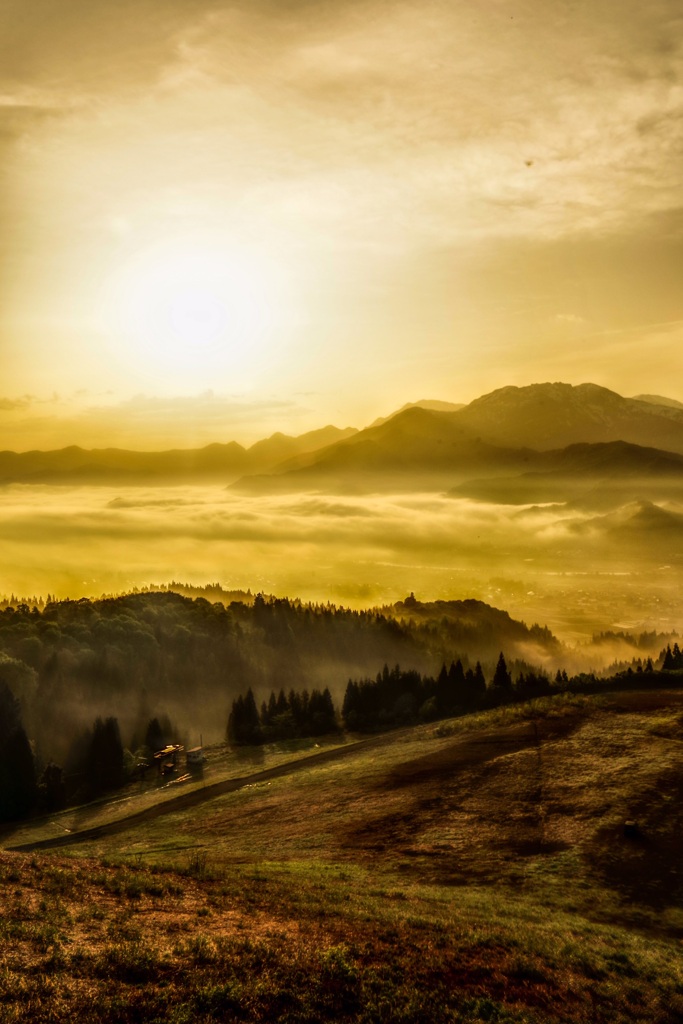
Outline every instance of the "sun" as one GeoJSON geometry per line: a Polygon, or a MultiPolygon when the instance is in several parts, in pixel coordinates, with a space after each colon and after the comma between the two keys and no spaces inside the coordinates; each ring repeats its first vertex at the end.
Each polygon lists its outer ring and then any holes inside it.
{"type": "Polygon", "coordinates": [[[107,303],[113,315],[116,335],[126,348],[128,356],[146,369],[183,382],[201,380],[216,374],[235,378],[256,367],[272,340],[282,288],[271,261],[252,249],[198,241],[174,240],[147,247],[133,254],[114,276],[107,303]]]}

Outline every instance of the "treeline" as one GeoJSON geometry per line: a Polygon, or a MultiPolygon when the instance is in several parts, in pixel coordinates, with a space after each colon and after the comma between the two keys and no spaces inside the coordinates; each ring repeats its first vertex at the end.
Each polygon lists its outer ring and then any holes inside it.
{"type": "Polygon", "coordinates": [[[436,679],[411,669],[403,671],[398,664],[391,671],[386,663],[375,679],[349,680],[340,712],[336,709],[328,689],[308,691],[272,692],[259,710],[252,690],[233,701],[226,732],[227,740],[234,745],[251,745],[295,738],[321,736],[338,731],[341,725],[350,732],[371,732],[459,715],[515,700],[528,699],[552,692],[552,682],[546,674],[531,670],[520,673],[514,685],[502,652],[488,686],[481,664],[465,669],[460,659],[442,667],[436,679]]]}
{"type": "Polygon", "coordinates": [[[391,671],[386,664],[375,679],[349,680],[342,705],[341,714],[345,727],[355,732],[371,732],[387,728],[437,720],[520,700],[524,700],[550,693],[552,688],[551,680],[544,672],[531,670],[520,672],[514,684],[502,651],[488,685],[480,663],[465,670],[459,659],[448,667],[444,664],[436,678],[421,675],[414,671],[402,671],[398,665],[391,671]]]}
{"type": "MultiPolygon", "coordinates": [[[[252,690],[234,700],[226,729],[229,742],[237,746],[328,735],[339,731],[341,726],[352,732],[371,732],[459,715],[563,691],[582,693],[683,685],[683,668],[680,650],[671,649],[671,666],[665,669],[638,666],[602,679],[590,673],[570,677],[560,669],[553,680],[541,670],[520,671],[514,682],[502,652],[488,684],[480,663],[465,670],[460,659],[443,668],[435,678],[410,669],[384,667],[374,679],[349,680],[339,714],[328,689],[272,691],[259,710],[252,690]]],[[[36,757],[22,720],[20,704],[6,683],[0,680],[0,821],[13,821],[35,810],[51,813],[71,803],[80,803],[116,789],[140,775],[151,766],[156,751],[180,740],[179,733],[166,714],[148,720],[145,730],[134,733],[128,749],[123,746],[118,719],[112,716],[100,717],[72,739],[63,768],[52,760],[45,762],[36,757]]]]}
{"type": "Polygon", "coordinates": [[[276,699],[274,691],[259,711],[252,691],[233,702],[226,733],[228,741],[234,745],[254,745],[305,736],[322,736],[339,730],[340,726],[351,732],[370,733],[453,717],[562,692],[593,693],[614,689],[633,689],[651,686],[680,686],[683,681],[676,668],[683,669],[683,655],[679,666],[656,670],[649,659],[645,668],[641,665],[608,677],[598,678],[594,673],[583,673],[570,677],[565,670],[558,669],[553,679],[540,669],[519,671],[514,680],[502,651],[488,683],[480,663],[465,670],[459,658],[448,667],[444,664],[436,677],[424,676],[414,670],[402,670],[398,664],[391,671],[386,664],[374,679],[349,680],[340,710],[336,709],[329,692],[291,692],[287,698],[282,690],[276,699]]]}
{"type": "MultiPolygon", "coordinates": [[[[677,642],[673,644],[673,649],[669,644],[660,654],[660,659],[663,670],[673,671],[683,669],[683,653],[680,649],[677,642]]],[[[652,668],[652,662],[649,660],[649,667],[652,668]]]]}
{"type": "Polygon", "coordinates": [[[263,701],[259,713],[252,690],[248,690],[246,696],[241,695],[233,702],[226,731],[227,740],[233,745],[255,745],[292,739],[323,736],[339,730],[335,708],[329,688],[322,691],[315,689],[310,693],[305,689],[301,691],[290,690],[287,696],[282,688],[277,696],[272,690],[268,701],[263,701]]]}
{"type": "MultiPolygon", "coordinates": [[[[506,613],[475,600],[421,603],[413,597],[389,609],[358,611],[325,603],[311,604],[259,595],[229,604],[182,596],[168,590],[93,601],[48,601],[43,608],[21,604],[0,609],[0,681],[7,689],[0,734],[5,767],[0,769],[0,818],[19,806],[56,807],[62,799],[75,802],[119,783],[119,747],[104,760],[117,766],[112,779],[96,760],[106,745],[101,730],[114,720],[121,742],[125,781],[142,759],[147,725],[162,710],[177,722],[182,736],[204,734],[212,742],[223,736],[227,710],[240,693],[273,694],[257,711],[258,733],[251,709],[232,732],[234,743],[256,735],[264,742],[323,734],[340,726],[361,731],[433,719],[489,706],[492,700],[523,699],[572,682],[562,678],[551,682],[519,659],[558,660],[562,648],[547,630],[517,622],[506,613]],[[507,654],[515,675],[514,684],[492,670],[501,647],[507,654]],[[11,764],[27,764],[25,738],[33,761],[14,779],[11,764]],[[370,675],[383,663],[403,668],[380,673],[380,680],[370,675]],[[344,700],[344,679],[357,680],[344,700]],[[24,795],[11,796],[24,779],[24,795]],[[481,665],[492,676],[487,685],[481,665]]],[[[676,644],[662,653],[662,662],[674,669],[682,656],[676,644]]],[[[594,686],[588,677],[580,685],[594,686]]]]}
{"type": "Polygon", "coordinates": [[[116,717],[127,735],[159,708],[167,709],[184,726],[218,740],[215,721],[223,720],[230,701],[250,688],[256,693],[324,690],[325,686],[338,686],[334,698],[341,699],[344,680],[388,662],[427,674],[442,661],[449,662],[464,652],[483,661],[496,655],[501,646],[514,651],[532,648],[548,652],[554,640],[478,600],[410,606],[407,610],[417,618],[394,618],[389,609],[358,611],[327,604],[309,604],[261,595],[227,605],[198,597],[193,600],[167,590],[160,593],[137,593],[114,599],[48,602],[43,609],[21,605],[0,610],[0,674],[20,702],[25,727],[40,761],[64,763],[74,736],[97,717],[116,717]]]}
{"type": "Polygon", "coordinates": [[[63,766],[51,761],[44,764],[35,756],[22,721],[20,705],[5,683],[0,680],[0,821],[14,821],[33,811],[52,813],[74,803],[83,803],[115,790],[154,769],[154,754],[171,743],[178,742],[178,731],[166,715],[152,718],[147,724],[143,740],[135,735],[131,738],[130,749],[123,746],[118,719],[112,716],[105,718],[97,717],[91,727],[86,728],[73,738],[63,766]]]}

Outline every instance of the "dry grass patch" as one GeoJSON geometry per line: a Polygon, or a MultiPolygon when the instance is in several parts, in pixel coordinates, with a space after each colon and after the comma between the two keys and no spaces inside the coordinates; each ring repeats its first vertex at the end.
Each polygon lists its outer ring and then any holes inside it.
{"type": "Polygon", "coordinates": [[[180,872],[42,856],[1,855],[0,862],[3,939],[0,949],[0,1020],[29,1022],[230,1021],[342,1022],[420,1024],[448,1021],[566,1022],[574,1024],[639,1020],[670,1024],[683,1009],[683,975],[670,946],[559,914],[551,920],[523,901],[489,890],[447,890],[376,876],[361,869],[311,863],[269,864],[199,872],[188,862],[180,872]]]}

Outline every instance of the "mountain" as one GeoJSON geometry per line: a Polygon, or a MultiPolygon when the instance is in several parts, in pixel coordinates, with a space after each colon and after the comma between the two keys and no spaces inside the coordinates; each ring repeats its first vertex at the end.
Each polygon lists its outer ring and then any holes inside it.
{"type": "Polygon", "coordinates": [[[284,462],[271,475],[241,478],[232,487],[252,492],[293,491],[307,489],[338,490],[346,493],[393,490],[443,489],[458,479],[463,480],[484,469],[491,474],[522,470],[535,460],[537,454],[529,450],[517,450],[488,442],[474,436],[455,419],[460,413],[435,412],[413,406],[377,426],[368,428],[327,448],[284,462]]]}
{"type": "MultiPolygon", "coordinates": [[[[546,474],[546,479],[524,480],[519,485],[520,500],[555,500],[561,473],[598,480],[615,476],[666,476],[671,485],[681,469],[672,454],[683,454],[683,410],[621,397],[610,390],[591,384],[575,385],[548,383],[498,389],[453,412],[412,406],[329,447],[281,463],[270,475],[240,479],[234,486],[239,489],[258,492],[315,489],[349,492],[380,490],[450,489],[474,480],[532,473],[546,474]],[[528,497],[534,483],[546,497],[528,497]]],[[[514,483],[506,479],[492,485],[498,496],[514,483]]]]}
{"type": "Polygon", "coordinates": [[[356,428],[349,427],[342,429],[330,425],[298,436],[291,436],[278,432],[266,439],[257,442],[247,450],[249,461],[255,472],[274,466],[298,455],[322,449],[352,436],[358,432],[356,428]]]}
{"type": "Polygon", "coordinates": [[[683,409],[623,397],[612,391],[594,384],[571,385],[562,383],[544,383],[520,387],[505,387],[478,398],[455,415],[462,426],[489,443],[546,450],[555,449],[582,442],[597,442],[624,441],[643,446],[683,453],[683,409]]]}
{"type": "Polygon", "coordinates": [[[641,500],[631,502],[607,514],[577,521],[572,524],[573,535],[587,537],[604,551],[607,545],[614,545],[621,553],[628,552],[629,559],[636,560],[641,557],[650,558],[656,552],[659,557],[668,561],[678,560],[678,554],[683,536],[683,513],[662,507],[650,501],[641,500]]]}
{"type": "Polygon", "coordinates": [[[405,403],[399,410],[384,417],[379,417],[373,421],[370,427],[380,426],[400,413],[413,408],[422,408],[430,411],[443,412],[455,412],[465,407],[463,403],[453,403],[437,400],[421,400],[414,403],[405,403]]]}
{"type": "Polygon", "coordinates": [[[204,480],[220,478],[250,469],[247,454],[243,447],[234,442],[227,444],[213,444],[197,450],[172,450],[161,452],[141,452],[115,448],[86,450],[77,446],[51,451],[32,451],[21,453],[6,451],[0,452],[0,483],[73,483],[77,484],[130,483],[158,483],[176,480],[204,480]]]}
{"type": "Polygon", "coordinates": [[[537,453],[534,470],[511,476],[500,476],[469,480],[448,491],[453,497],[467,497],[504,504],[518,504],[570,502],[579,507],[608,508],[640,498],[643,494],[659,498],[683,498],[683,455],[617,441],[605,443],[572,445],[560,450],[537,453]]]}
{"type": "Polygon", "coordinates": [[[142,452],[114,448],[89,450],[74,446],[52,451],[0,452],[0,484],[16,483],[69,484],[154,484],[192,482],[199,483],[219,482],[223,484],[229,479],[243,474],[267,470],[293,455],[314,451],[351,436],[356,432],[353,428],[341,429],[331,426],[294,437],[278,433],[246,449],[235,442],[224,444],[215,443],[199,449],[178,449],[159,452],[142,452]]]}
{"type": "Polygon", "coordinates": [[[595,384],[545,383],[498,389],[463,407],[430,400],[413,403],[363,430],[330,426],[295,437],[278,432],[246,449],[237,443],[210,445],[201,449],[140,453],[116,448],[89,450],[73,446],[53,452],[0,452],[0,483],[119,484],[222,483],[255,493],[308,489],[358,493],[382,491],[450,490],[469,482],[470,491],[484,479],[527,476],[522,480],[499,480],[493,489],[500,495],[510,488],[508,500],[527,500],[530,493],[557,495],[560,477],[589,478],[596,484],[603,480],[663,478],[676,488],[679,466],[671,454],[683,454],[683,410],[670,400],[665,403],[626,398],[595,384]]]}
{"type": "Polygon", "coordinates": [[[661,406],[679,409],[683,409],[683,403],[673,399],[662,396],[646,394],[640,394],[632,397],[635,400],[661,406]]]}

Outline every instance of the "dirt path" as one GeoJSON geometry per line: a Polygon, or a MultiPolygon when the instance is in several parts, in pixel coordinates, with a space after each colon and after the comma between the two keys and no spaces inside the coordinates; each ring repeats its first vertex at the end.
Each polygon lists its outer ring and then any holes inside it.
{"type": "Polygon", "coordinates": [[[360,751],[367,750],[393,742],[399,736],[411,730],[402,730],[351,743],[243,776],[228,779],[180,794],[176,797],[113,821],[71,833],[33,842],[4,847],[7,851],[22,852],[64,847],[86,841],[123,832],[140,824],[211,800],[226,793],[232,792],[253,784],[294,773],[312,765],[316,766],[341,760],[360,751]]]}

